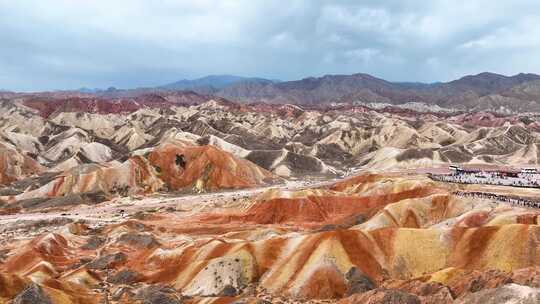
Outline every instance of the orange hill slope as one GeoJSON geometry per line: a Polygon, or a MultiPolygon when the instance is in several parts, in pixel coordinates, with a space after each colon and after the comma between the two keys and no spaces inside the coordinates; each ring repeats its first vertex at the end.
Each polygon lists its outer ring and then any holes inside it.
{"type": "Polygon", "coordinates": [[[413,196],[421,196],[430,193],[430,189],[418,187],[390,194],[375,196],[342,196],[329,194],[315,195],[308,195],[304,197],[292,198],[287,198],[277,197],[266,201],[262,201],[253,206],[245,215],[244,219],[262,224],[280,224],[287,223],[297,225],[303,223],[331,224],[340,222],[354,216],[359,217],[368,218],[372,216],[387,204],[406,198],[413,196]]]}
{"type": "Polygon", "coordinates": [[[245,222],[261,224],[291,225],[296,227],[313,228],[331,224],[346,226],[351,226],[362,222],[372,217],[379,211],[388,205],[405,199],[425,197],[445,190],[437,186],[431,181],[425,178],[421,179],[411,180],[400,178],[392,178],[380,175],[363,175],[333,185],[328,189],[308,189],[296,191],[273,189],[268,190],[257,198],[245,212],[235,214],[227,213],[223,214],[215,213],[200,216],[202,222],[224,223],[233,222],[245,222]]]}
{"type": "Polygon", "coordinates": [[[267,170],[263,169],[249,161],[237,158],[231,154],[211,145],[199,146],[194,146],[182,144],[177,144],[173,142],[167,142],[154,149],[148,156],[149,161],[157,170],[160,174],[161,179],[168,185],[171,190],[177,190],[189,187],[199,192],[210,190],[252,187],[276,180],[275,176],[267,170]]]}
{"type": "MultiPolygon", "coordinates": [[[[85,236],[47,234],[20,246],[0,266],[0,273],[15,274],[43,282],[55,279],[65,282],[77,282],[78,287],[89,289],[99,281],[101,277],[93,275],[92,271],[98,271],[104,276],[124,270],[130,270],[141,275],[137,279],[149,283],[168,285],[188,296],[210,296],[218,293],[229,283],[239,291],[254,283],[270,293],[302,298],[339,298],[344,296],[349,286],[345,275],[355,267],[379,285],[385,280],[394,279],[406,280],[453,268],[476,270],[496,269],[509,272],[517,269],[539,265],[537,253],[539,227],[531,225],[508,225],[503,227],[431,229],[386,228],[373,231],[340,230],[301,235],[287,235],[259,241],[230,240],[222,237],[191,242],[166,241],[167,234],[159,234],[159,229],[152,229],[146,232],[137,232],[126,226],[108,230],[100,237],[105,241],[95,249],[82,249],[85,236]],[[92,262],[80,265],[75,262],[82,258],[92,262]]],[[[434,276],[431,280],[444,282],[444,278],[434,276]]]]}
{"type": "Polygon", "coordinates": [[[0,283],[9,281],[9,288],[0,288],[0,302],[20,296],[24,284],[31,279],[40,285],[44,294],[53,299],[71,299],[52,303],[89,303],[97,289],[99,294],[117,294],[127,285],[131,286],[120,303],[138,303],[137,298],[149,284],[155,287],[166,286],[167,297],[190,297],[194,300],[216,298],[217,303],[229,303],[248,296],[283,296],[296,299],[336,299],[346,297],[360,280],[370,281],[374,292],[384,291],[386,287],[399,282],[440,284],[451,289],[450,298],[488,288],[475,273],[501,273],[504,280],[529,268],[539,270],[538,275],[518,281],[533,285],[540,282],[540,225],[516,224],[517,218],[535,211],[500,205],[493,209],[490,202],[478,202],[452,195],[451,188],[432,181],[424,176],[393,176],[374,175],[354,178],[325,189],[311,189],[299,191],[269,191],[247,206],[240,203],[235,215],[229,217],[231,224],[223,223],[228,214],[221,211],[211,218],[209,213],[198,217],[186,212],[148,213],[120,223],[106,224],[97,228],[80,223],[74,223],[32,239],[24,238],[0,245],[0,250],[7,250],[7,254],[0,261],[0,283]],[[358,212],[367,214],[365,223],[350,229],[343,228],[312,231],[302,228],[316,221],[337,218],[358,212]],[[280,200],[286,198],[293,208],[280,210],[286,203],[267,209],[260,207],[276,198],[280,200]],[[466,221],[480,208],[489,214],[484,222],[466,221]],[[199,224],[207,225],[202,234],[185,232],[199,224]],[[316,199],[291,200],[302,193],[313,195],[316,199]],[[280,215],[271,217],[269,221],[259,216],[266,212],[280,215]],[[340,201],[339,196],[359,199],[340,201]],[[336,196],[325,203],[323,196],[336,196]],[[250,220],[244,216],[258,215],[250,220]]]}

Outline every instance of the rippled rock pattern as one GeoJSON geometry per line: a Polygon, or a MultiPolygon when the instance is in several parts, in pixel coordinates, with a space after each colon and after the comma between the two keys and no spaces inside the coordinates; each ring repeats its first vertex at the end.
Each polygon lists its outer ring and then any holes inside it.
{"type": "Polygon", "coordinates": [[[107,98],[68,97],[40,99],[32,95],[0,102],[0,303],[413,303],[537,303],[540,284],[540,210],[510,205],[493,198],[460,195],[484,192],[528,198],[540,198],[539,189],[452,184],[431,180],[426,172],[445,172],[449,163],[491,169],[511,165],[538,165],[538,128],[536,122],[490,113],[433,113],[353,106],[347,108],[252,104],[241,104],[193,93],[172,93],[165,95],[107,98]]]}

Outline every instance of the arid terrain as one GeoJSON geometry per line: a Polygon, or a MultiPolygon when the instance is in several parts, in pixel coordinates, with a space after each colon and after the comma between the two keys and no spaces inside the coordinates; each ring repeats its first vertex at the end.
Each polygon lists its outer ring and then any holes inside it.
{"type": "Polygon", "coordinates": [[[0,0],[0,304],[540,304],[540,0],[475,0],[471,1],[349,0],[90,0],[0,0]]]}
{"type": "MultiPolygon", "coordinates": [[[[334,94],[316,98],[341,102],[317,103],[312,94],[287,84],[265,83],[267,95],[286,91],[285,99],[297,101],[300,95],[315,102],[277,103],[246,103],[244,90],[197,92],[170,89],[112,92],[0,93],[0,303],[76,303],[80,304],[121,303],[165,304],[188,303],[540,303],[540,210],[509,203],[506,197],[535,201],[540,199],[540,189],[440,182],[430,178],[430,173],[447,173],[451,164],[469,168],[516,170],[540,166],[540,114],[526,113],[516,103],[510,111],[492,111],[490,107],[470,109],[466,103],[450,107],[454,90],[463,90],[465,81],[415,90],[440,95],[440,103],[396,103],[387,96],[414,92],[401,85],[381,84],[377,92],[387,98],[376,103],[358,103],[334,94]]],[[[531,74],[492,82],[489,88],[481,80],[493,75],[481,75],[470,85],[484,102],[498,92],[507,96],[518,86],[537,81],[531,74]]]]}

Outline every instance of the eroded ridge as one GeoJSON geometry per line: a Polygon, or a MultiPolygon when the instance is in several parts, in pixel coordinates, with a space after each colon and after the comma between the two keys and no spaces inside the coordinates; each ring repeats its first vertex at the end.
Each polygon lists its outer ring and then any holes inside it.
{"type": "MultiPolygon", "coordinates": [[[[54,303],[158,303],[151,300],[158,298],[171,303],[295,302],[299,301],[357,303],[387,299],[408,299],[414,303],[449,303],[470,301],[499,294],[537,297],[540,279],[539,256],[540,231],[538,227],[539,210],[514,206],[488,197],[456,195],[458,186],[462,194],[476,189],[437,182],[422,174],[393,173],[388,175],[366,174],[318,186],[276,187],[254,194],[215,194],[215,200],[199,201],[193,196],[188,204],[177,202],[160,211],[141,201],[137,209],[124,208],[125,217],[78,220],[64,215],[64,221],[49,221],[5,222],[3,233],[12,233],[13,239],[2,244],[0,266],[0,296],[5,302],[30,296],[54,303]],[[32,230],[39,230],[36,236],[29,236],[32,230]]],[[[69,213],[76,213],[78,207],[73,207],[69,213]]]]}

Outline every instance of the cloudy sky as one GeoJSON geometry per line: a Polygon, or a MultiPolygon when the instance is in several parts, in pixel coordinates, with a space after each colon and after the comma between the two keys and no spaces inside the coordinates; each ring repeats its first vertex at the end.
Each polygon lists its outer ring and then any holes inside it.
{"type": "Polygon", "coordinates": [[[233,74],[287,80],[331,74],[369,73],[389,80],[434,82],[454,79],[463,75],[488,71],[510,75],[522,72],[540,72],[540,1],[536,0],[328,0],[194,0],[188,1],[174,0],[46,0],[0,0],[0,89],[23,91],[115,86],[121,88],[158,85],[186,78],[194,78],[210,74],[233,74]]]}

